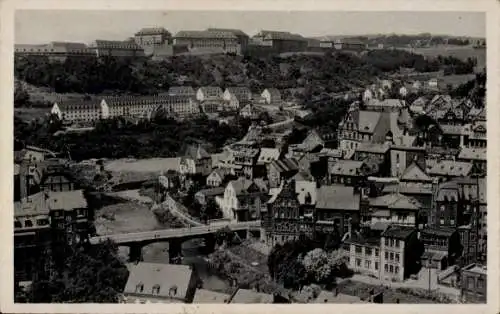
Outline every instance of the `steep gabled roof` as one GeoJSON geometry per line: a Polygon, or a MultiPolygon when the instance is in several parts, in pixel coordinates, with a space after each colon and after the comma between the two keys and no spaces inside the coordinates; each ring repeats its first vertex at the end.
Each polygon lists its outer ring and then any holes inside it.
{"type": "Polygon", "coordinates": [[[360,203],[360,199],[359,194],[356,194],[353,187],[351,187],[340,185],[327,185],[321,186],[318,190],[318,194],[317,198],[316,207],[322,209],[354,210],[359,210],[360,203]]]}
{"type": "Polygon", "coordinates": [[[192,145],[188,145],[181,156],[181,157],[185,157],[197,160],[203,159],[211,157],[201,145],[196,145],[198,146],[192,145]]]}
{"type": "Polygon", "coordinates": [[[431,182],[432,178],[426,174],[424,170],[417,164],[416,163],[412,163],[409,167],[407,167],[403,174],[401,178],[402,181],[418,181],[431,182]]]}
{"type": "Polygon", "coordinates": [[[370,206],[382,207],[386,207],[392,209],[406,209],[417,210],[423,207],[415,198],[407,196],[397,193],[392,193],[375,198],[370,201],[370,206]]]}

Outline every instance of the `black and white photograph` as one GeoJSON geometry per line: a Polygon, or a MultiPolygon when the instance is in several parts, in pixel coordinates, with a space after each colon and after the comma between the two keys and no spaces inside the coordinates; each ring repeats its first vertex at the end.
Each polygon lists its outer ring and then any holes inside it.
{"type": "Polygon", "coordinates": [[[62,10],[16,9],[13,30],[13,140],[13,226],[12,233],[13,295],[13,304],[79,304],[86,303],[141,304],[375,304],[487,304],[488,263],[487,132],[487,46],[487,14],[483,11],[388,11],[268,10],[62,10]]]}

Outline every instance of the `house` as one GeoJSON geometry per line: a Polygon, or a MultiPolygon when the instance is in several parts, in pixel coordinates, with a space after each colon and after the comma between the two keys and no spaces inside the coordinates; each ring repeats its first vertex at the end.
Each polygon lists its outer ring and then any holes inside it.
{"type": "Polygon", "coordinates": [[[449,265],[453,265],[462,254],[462,245],[460,242],[460,236],[457,230],[455,229],[443,227],[438,228],[432,227],[427,227],[419,230],[420,241],[424,244],[425,251],[422,257],[422,265],[440,270],[446,269],[449,265]]]}
{"type": "Polygon", "coordinates": [[[301,205],[307,205],[305,204],[315,205],[317,201],[317,184],[314,178],[310,173],[304,171],[300,171],[293,176],[291,180],[295,183],[295,187],[298,200],[301,205]]]}
{"type": "Polygon", "coordinates": [[[487,172],[487,148],[469,148],[465,147],[460,150],[458,157],[458,161],[461,161],[472,164],[475,172],[482,173],[483,176],[485,176],[487,172]]]}
{"type": "Polygon", "coordinates": [[[269,181],[270,187],[275,188],[280,186],[281,182],[289,179],[296,174],[299,170],[299,166],[298,162],[294,159],[286,158],[281,158],[283,159],[276,160],[270,163],[268,167],[268,172],[267,176],[269,181]]]}
{"type": "Polygon", "coordinates": [[[134,34],[135,43],[143,48],[153,47],[162,45],[167,44],[171,41],[171,33],[162,27],[146,27],[148,28],[143,28],[134,34]]]}
{"type": "Polygon", "coordinates": [[[344,160],[337,160],[339,161],[330,162],[328,166],[328,181],[333,184],[343,184],[354,187],[363,185],[366,179],[372,172],[372,170],[368,168],[364,161],[344,160]]]}
{"type": "Polygon", "coordinates": [[[425,167],[425,148],[413,146],[410,139],[410,143],[405,143],[398,145],[391,145],[390,150],[390,172],[392,177],[401,177],[405,171],[411,164],[416,163],[421,167],[425,167]]]}
{"type": "Polygon", "coordinates": [[[206,180],[206,185],[210,187],[217,187],[221,186],[227,176],[230,175],[230,171],[226,168],[217,168],[212,171],[208,176],[206,180]]]}
{"type": "Polygon", "coordinates": [[[270,294],[259,292],[253,290],[245,289],[238,289],[230,298],[228,303],[235,304],[259,304],[257,303],[265,304],[269,304],[274,303],[274,296],[270,294]]]}
{"type": "Polygon", "coordinates": [[[282,182],[281,186],[275,194],[269,200],[267,204],[267,210],[262,221],[262,227],[264,235],[262,236],[268,245],[283,244],[288,241],[298,240],[301,235],[308,237],[312,237],[314,233],[314,218],[313,214],[314,210],[314,206],[301,206],[296,193],[295,182],[291,181],[287,182],[282,182]]]}
{"type": "Polygon", "coordinates": [[[45,200],[50,211],[51,220],[50,221],[55,231],[64,236],[65,241],[71,244],[76,243],[83,242],[87,240],[90,234],[92,228],[94,217],[93,209],[88,207],[87,201],[82,190],[73,190],[71,191],[62,191],[45,193],[46,198],[45,200]]]}
{"type": "Polygon", "coordinates": [[[363,161],[369,159],[374,162],[378,165],[378,171],[381,176],[388,176],[389,174],[390,155],[389,152],[390,148],[390,144],[386,143],[366,143],[362,143],[355,149],[354,160],[359,161],[363,161]]]}
{"type": "Polygon", "coordinates": [[[418,266],[420,258],[423,253],[423,249],[419,241],[416,229],[411,227],[395,226],[390,226],[382,233],[380,253],[381,252],[382,265],[379,279],[386,280],[391,280],[402,281],[418,271],[418,266]]]}
{"type": "Polygon", "coordinates": [[[234,222],[242,221],[257,220],[261,218],[261,212],[265,210],[267,199],[268,190],[267,187],[262,180],[250,180],[243,178],[238,178],[240,179],[230,181],[224,191],[223,197],[216,197],[216,203],[218,203],[222,210],[224,218],[229,219],[234,222]]]}
{"type": "Polygon", "coordinates": [[[252,37],[252,45],[254,46],[267,47],[276,53],[303,51],[307,50],[308,43],[307,39],[300,35],[288,32],[279,31],[261,30],[256,35],[252,37]]]}
{"type": "Polygon", "coordinates": [[[360,203],[361,197],[359,193],[352,187],[340,185],[324,185],[318,188],[316,206],[316,222],[318,230],[324,231],[330,231],[334,228],[343,235],[349,232],[352,225],[356,226],[359,225],[360,219],[360,203]]]}
{"type": "Polygon", "coordinates": [[[165,264],[140,262],[136,264],[128,264],[129,276],[123,292],[124,299],[124,303],[191,303],[195,295],[197,280],[196,275],[191,267],[186,265],[165,264]]]}
{"type": "Polygon", "coordinates": [[[267,88],[262,92],[261,96],[263,100],[264,104],[269,105],[281,106],[282,103],[281,94],[279,90],[275,88],[267,88]]]}
{"type": "Polygon", "coordinates": [[[231,149],[231,153],[234,161],[235,171],[236,176],[243,176],[248,179],[252,179],[259,176],[256,166],[259,153],[259,149],[248,147],[244,145],[239,146],[233,146],[231,149]]]}
{"type": "Polygon", "coordinates": [[[257,119],[260,113],[264,110],[252,104],[248,104],[241,108],[240,111],[239,115],[245,118],[256,119],[257,119]]]}
{"type": "Polygon", "coordinates": [[[372,223],[379,222],[389,222],[397,225],[416,226],[419,211],[422,206],[416,199],[399,193],[395,193],[391,194],[388,194],[374,198],[369,201],[371,221],[372,223]]]}
{"type": "Polygon", "coordinates": [[[434,164],[427,167],[427,173],[432,177],[438,178],[441,182],[446,181],[453,178],[462,177],[468,177],[472,173],[472,169],[473,165],[469,162],[465,162],[449,160],[443,160],[437,162],[434,164]]]}
{"type": "Polygon", "coordinates": [[[487,267],[479,264],[471,264],[461,269],[461,297],[464,302],[469,303],[486,303],[487,295],[487,267]]]}
{"type": "Polygon", "coordinates": [[[225,188],[223,187],[213,187],[215,188],[203,189],[196,192],[194,196],[198,203],[202,205],[207,205],[210,200],[216,201],[215,200],[216,196],[221,196],[225,193],[225,188]]]}
{"type": "Polygon", "coordinates": [[[381,231],[369,228],[365,228],[360,232],[353,233],[344,241],[344,250],[348,257],[348,261],[349,269],[368,275],[374,276],[376,278],[380,278],[381,270],[383,263],[381,253],[381,231]]]}
{"type": "Polygon", "coordinates": [[[179,166],[180,173],[184,175],[192,175],[199,174],[203,176],[208,176],[212,170],[211,163],[211,157],[201,145],[188,145],[182,154],[180,155],[179,166]]]}
{"type": "Polygon", "coordinates": [[[467,144],[466,145],[471,148],[483,148],[487,147],[487,128],[486,121],[477,121],[473,122],[470,128],[470,133],[467,140],[467,144]]]}

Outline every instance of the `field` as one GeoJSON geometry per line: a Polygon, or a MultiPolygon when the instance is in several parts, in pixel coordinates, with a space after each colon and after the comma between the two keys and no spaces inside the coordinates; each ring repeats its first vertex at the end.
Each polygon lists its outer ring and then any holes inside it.
{"type": "Polygon", "coordinates": [[[449,47],[443,46],[441,47],[417,48],[402,48],[405,50],[413,52],[413,53],[420,54],[426,57],[432,58],[436,57],[440,55],[445,56],[451,56],[455,57],[459,59],[465,60],[470,57],[476,58],[478,62],[477,67],[481,68],[485,67],[486,63],[486,49],[475,49],[468,47],[449,47]]]}

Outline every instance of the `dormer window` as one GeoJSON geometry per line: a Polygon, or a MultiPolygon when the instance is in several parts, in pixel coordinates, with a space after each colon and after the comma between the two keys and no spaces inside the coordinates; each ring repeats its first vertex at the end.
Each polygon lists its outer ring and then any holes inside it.
{"type": "Polygon", "coordinates": [[[135,292],[138,293],[142,293],[144,290],[144,284],[142,283],[140,283],[136,285],[136,287],[135,292]]]}
{"type": "Polygon", "coordinates": [[[159,295],[160,290],[160,286],[159,284],[155,284],[152,288],[152,294],[155,295],[159,295]]]}

